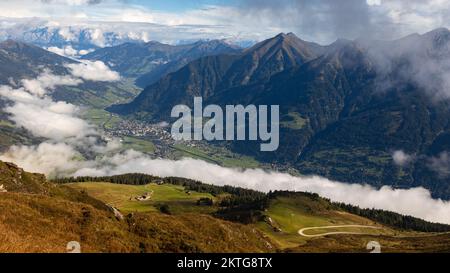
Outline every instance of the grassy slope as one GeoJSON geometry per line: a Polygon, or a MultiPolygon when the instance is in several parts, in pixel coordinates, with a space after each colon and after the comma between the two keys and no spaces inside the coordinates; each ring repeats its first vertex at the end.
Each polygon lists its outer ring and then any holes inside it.
{"type": "Polygon", "coordinates": [[[189,212],[212,212],[212,208],[201,206],[197,206],[196,202],[202,197],[216,199],[212,195],[205,193],[200,193],[194,192],[186,193],[183,187],[165,184],[163,185],[152,184],[140,186],[114,184],[108,183],[97,183],[81,183],[69,184],[69,186],[75,189],[84,190],[90,195],[116,207],[120,210],[126,212],[140,212],[157,211],[158,204],[165,204],[169,205],[171,212],[175,214],[189,212]],[[151,200],[141,201],[135,200],[135,197],[141,196],[149,192],[153,192],[151,200]]]}
{"type": "MultiPolygon", "coordinates": [[[[266,220],[255,224],[245,225],[224,221],[209,215],[218,209],[217,205],[209,207],[195,205],[200,197],[211,198],[217,202],[221,197],[214,197],[209,194],[192,192],[188,195],[183,187],[166,184],[162,185],[151,184],[139,186],[99,183],[79,183],[60,186],[49,183],[40,175],[30,174],[22,171],[13,165],[1,163],[1,181],[9,191],[0,195],[0,252],[64,252],[67,242],[74,240],[81,242],[83,252],[270,252],[278,249],[290,252],[367,252],[365,246],[370,241],[377,241],[381,243],[383,252],[411,252],[420,251],[431,252],[450,251],[450,234],[425,234],[401,231],[385,227],[381,230],[373,230],[348,228],[325,231],[344,231],[369,233],[372,235],[331,235],[323,237],[309,238],[298,236],[298,230],[305,227],[356,224],[382,227],[370,220],[340,211],[321,198],[316,199],[300,194],[288,197],[276,197],[265,212],[266,220]],[[117,220],[105,203],[118,207],[125,216],[124,220],[117,220]],[[140,202],[129,199],[153,191],[152,200],[140,202]],[[163,203],[169,205],[172,215],[166,215],[157,211],[157,205],[163,203]]],[[[324,232],[323,230],[308,231],[308,235],[324,232]]]]}
{"type": "Polygon", "coordinates": [[[136,238],[126,231],[126,225],[117,221],[109,211],[96,209],[89,205],[67,201],[63,199],[50,197],[42,195],[31,195],[9,193],[0,195],[0,208],[2,212],[0,219],[0,252],[64,252],[68,241],[78,241],[82,244],[82,252],[124,252],[136,250],[136,238]]]}
{"type": "Polygon", "coordinates": [[[256,225],[261,230],[281,248],[288,252],[370,252],[366,248],[368,242],[376,241],[381,244],[382,252],[450,252],[450,233],[422,233],[395,229],[381,225],[365,218],[337,210],[322,200],[313,200],[306,196],[296,197],[279,197],[272,201],[266,215],[272,219],[273,223],[261,222],[256,225]],[[307,227],[333,226],[340,225],[356,225],[363,225],[380,227],[383,229],[349,228],[323,229],[311,230],[306,233],[310,235],[336,231],[365,233],[368,235],[329,235],[321,237],[307,238],[298,235],[298,230],[307,227]],[[281,228],[281,232],[275,231],[273,227],[281,228]]]}
{"type": "MultiPolygon", "coordinates": [[[[13,165],[0,163],[0,182],[9,191],[0,194],[0,252],[65,252],[67,243],[74,240],[80,242],[83,252],[242,252],[261,252],[274,251],[270,241],[252,227],[224,221],[205,214],[182,213],[184,215],[164,215],[158,212],[135,213],[126,215],[124,220],[118,220],[107,206],[102,202],[77,189],[48,183],[42,175],[27,173],[13,165]]],[[[166,188],[157,192],[165,194],[160,200],[179,200],[176,189],[166,188]]]]}
{"type": "Polygon", "coordinates": [[[64,252],[67,242],[74,240],[81,242],[83,252],[274,252],[279,249],[290,252],[367,252],[365,247],[369,241],[379,241],[383,252],[450,252],[450,234],[422,233],[398,230],[379,225],[370,220],[341,211],[323,199],[301,194],[290,196],[278,196],[271,200],[269,208],[264,212],[266,219],[255,224],[244,225],[221,220],[210,215],[218,209],[217,203],[222,196],[214,197],[209,194],[192,192],[188,195],[182,186],[152,184],[137,186],[102,183],[79,183],[61,186],[47,182],[44,176],[25,172],[14,165],[0,162],[0,182],[9,191],[0,195],[0,252],[64,252]],[[354,228],[340,228],[332,230],[310,230],[307,234],[314,234],[333,231],[359,232],[370,233],[367,235],[330,235],[322,237],[308,238],[299,235],[297,230],[307,227],[320,227],[334,225],[355,225],[353,224],[383,227],[381,230],[354,228]],[[117,219],[105,203],[117,206],[126,217],[122,220],[117,219]],[[216,201],[214,206],[197,206],[196,201],[202,197],[208,197],[216,201]],[[141,202],[129,199],[153,191],[152,200],[141,202]],[[163,203],[169,205],[172,215],[166,215],[158,212],[157,206],[163,203]]]}
{"type": "MultiPolygon", "coordinates": [[[[306,195],[299,195],[295,197],[278,197],[272,200],[268,209],[264,212],[266,220],[247,226],[265,234],[276,247],[282,250],[290,252],[367,252],[366,246],[369,241],[377,241],[381,243],[385,252],[412,251],[449,251],[450,247],[445,245],[450,239],[450,234],[428,234],[398,230],[378,224],[368,219],[338,210],[323,199],[315,200],[306,195]],[[298,234],[299,229],[309,227],[335,226],[336,225],[360,225],[380,227],[382,229],[352,228],[320,229],[307,231],[310,235],[337,231],[366,233],[369,235],[331,235],[324,237],[306,238],[298,234]],[[271,223],[267,220],[270,216],[271,223]]],[[[217,210],[218,206],[208,207],[200,207],[195,204],[199,197],[209,197],[218,200],[208,194],[192,193],[187,196],[182,187],[170,185],[157,185],[153,184],[142,186],[119,185],[103,183],[79,183],[70,185],[71,188],[84,189],[91,195],[106,202],[113,203],[120,209],[126,211],[156,211],[155,205],[159,203],[168,203],[176,216],[181,217],[192,215],[198,217],[204,217],[217,210]],[[129,200],[130,196],[137,196],[149,191],[150,189],[155,192],[152,201],[137,202],[129,200]]]]}
{"type": "Polygon", "coordinates": [[[30,195],[10,193],[0,195],[0,208],[2,212],[0,216],[0,252],[65,252],[66,243],[74,240],[80,242],[83,252],[237,252],[265,252],[274,250],[267,239],[250,227],[223,221],[207,215],[187,214],[180,216],[171,216],[158,213],[137,213],[121,221],[117,220],[110,211],[97,209],[90,205],[42,195],[30,195]]]}
{"type": "MultiPolygon", "coordinates": [[[[328,203],[321,201],[314,201],[307,197],[289,198],[283,196],[271,201],[271,205],[265,214],[273,220],[271,225],[267,221],[258,223],[257,226],[284,249],[293,247],[304,244],[308,241],[313,239],[300,236],[298,233],[299,229],[313,227],[344,225],[362,225],[383,227],[368,219],[330,208],[328,203]],[[273,227],[281,229],[281,231],[275,231],[273,227]]],[[[343,231],[348,232],[358,232],[374,234],[393,234],[393,230],[384,226],[382,230],[374,230],[362,228],[344,228],[321,230],[312,230],[307,232],[308,236],[325,232],[343,231]]]]}
{"type": "Polygon", "coordinates": [[[368,242],[375,241],[381,245],[381,251],[384,253],[437,253],[441,252],[446,253],[450,253],[450,234],[416,234],[404,235],[400,233],[394,237],[390,236],[350,235],[342,236],[336,235],[332,235],[307,241],[304,245],[298,246],[287,250],[288,252],[317,253],[327,252],[330,253],[343,253],[370,252],[366,247],[368,242]]]}

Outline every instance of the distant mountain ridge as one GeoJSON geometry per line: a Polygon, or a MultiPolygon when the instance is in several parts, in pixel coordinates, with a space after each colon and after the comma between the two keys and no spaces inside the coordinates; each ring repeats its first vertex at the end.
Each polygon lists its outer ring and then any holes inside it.
{"type": "Polygon", "coordinates": [[[136,84],[144,88],[158,80],[162,77],[181,68],[185,65],[194,60],[206,56],[222,54],[234,54],[242,51],[239,47],[231,45],[222,40],[212,40],[210,41],[199,41],[191,44],[175,45],[171,45],[153,41],[146,43],[126,43],[118,46],[99,49],[82,57],[83,59],[92,60],[99,60],[103,62],[126,77],[137,78],[136,84]]]}
{"type": "Polygon", "coordinates": [[[145,89],[134,101],[127,105],[119,105],[109,108],[113,111],[124,113],[139,112],[147,112],[155,117],[167,117],[173,105],[183,103],[192,104],[192,96],[202,96],[205,100],[217,93],[236,87],[249,85],[255,83],[261,84],[265,82],[272,76],[282,71],[299,65],[317,57],[325,48],[313,43],[304,42],[292,34],[281,34],[273,38],[262,42],[238,54],[224,54],[204,57],[193,61],[176,72],[171,74],[145,89]],[[144,101],[149,103],[159,101],[150,109],[144,101]]]}
{"type": "Polygon", "coordinates": [[[68,73],[68,70],[62,65],[70,63],[75,63],[75,61],[47,51],[39,47],[11,40],[0,42],[0,83],[7,84],[11,82],[11,80],[19,80],[22,78],[37,77],[41,68],[46,68],[50,69],[56,73],[68,73]]]}
{"type": "MultiPolygon", "coordinates": [[[[58,55],[34,45],[12,40],[8,40],[0,43],[0,84],[9,85],[16,88],[21,86],[21,79],[31,79],[35,78],[45,71],[57,75],[69,75],[70,71],[65,65],[79,63],[79,61],[58,55]]],[[[133,89],[125,83],[120,83],[98,82],[86,80],[78,86],[63,86],[57,87],[50,95],[57,100],[62,100],[79,105],[83,105],[103,107],[117,101],[133,97],[135,93],[133,89]]]]}
{"type": "Polygon", "coordinates": [[[290,165],[305,174],[318,174],[337,180],[355,183],[368,183],[377,187],[388,185],[396,187],[412,187],[423,186],[432,191],[434,197],[450,198],[450,186],[447,175],[440,172],[436,166],[443,169],[436,161],[440,154],[450,150],[450,144],[446,139],[450,134],[450,112],[449,95],[446,90],[450,42],[450,32],[446,29],[440,29],[421,35],[416,35],[393,41],[374,41],[370,42],[339,40],[327,47],[305,42],[291,34],[282,34],[257,44],[238,55],[216,55],[196,60],[145,89],[135,100],[128,104],[112,106],[109,111],[147,120],[169,120],[170,111],[174,105],[183,104],[192,105],[194,96],[202,96],[205,104],[212,103],[221,105],[232,104],[281,105],[281,131],[280,148],[275,153],[260,153],[255,142],[234,142],[230,144],[235,151],[252,155],[261,160],[290,165]],[[393,153],[400,150],[416,159],[408,162],[394,162],[393,153]]]}
{"type": "MultiPolygon", "coordinates": [[[[145,43],[151,41],[164,41],[167,43],[175,45],[192,44],[199,40],[224,39],[224,33],[206,33],[194,26],[168,26],[150,23],[120,22],[88,21],[82,20],[78,21],[74,20],[68,23],[65,19],[51,18],[51,20],[40,18],[6,18],[4,17],[0,19],[0,41],[10,39],[36,45],[44,48],[53,47],[63,48],[69,46],[76,50],[89,50],[117,46],[126,43],[145,43]]],[[[230,44],[243,47],[247,47],[255,43],[254,38],[248,38],[236,37],[232,35],[227,35],[225,41],[230,44]]]]}
{"type": "MultiPolygon", "coordinates": [[[[5,85],[14,88],[18,88],[22,87],[22,79],[35,79],[44,72],[60,76],[67,75],[71,75],[71,71],[65,66],[68,64],[74,64],[79,63],[75,60],[64,57],[45,50],[37,46],[11,40],[0,42],[0,86],[5,85]]],[[[48,94],[56,101],[65,101],[77,105],[100,108],[105,107],[111,104],[134,96],[138,89],[124,82],[99,82],[84,80],[85,81],[77,86],[58,86],[48,94]]],[[[16,127],[14,123],[10,122],[9,114],[3,110],[9,103],[7,95],[0,98],[0,138],[1,140],[0,147],[1,152],[7,149],[12,145],[26,144],[29,145],[41,143],[42,139],[32,136],[31,133],[22,128],[16,127]]]]}

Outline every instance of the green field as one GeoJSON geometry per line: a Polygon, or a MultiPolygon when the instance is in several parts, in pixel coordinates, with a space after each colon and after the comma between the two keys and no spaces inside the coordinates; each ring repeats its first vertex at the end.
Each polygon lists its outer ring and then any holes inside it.
{"type": "Polygon", "coordinates": [[[158,206],[162,204],[167,204],[173,214],[192,212],[207,213],[214,211],[214,207],[202,206],[197,206],[197,201],[201,198],[209,198],[216,200],[212,195],[206,193],[190,192],[186,192],[182,186],[178,186],[166,184],[161,185],[151,184],[140,186],[105,183],[91,182],[86,183],[79,183],[69,184],[70,187],[80,190],[84,190],[90,195],[102,201],[115,207],[124,212],[141,212],[158,211],[158,206]],[[147,193],[152,193],[151,200],[141,201],[136,200],[135,197],[141,196],[147,193]]]}
{"type": "MultiPolygon", "coordinates": [[[[273,200],[265,214],[272,219],[272,225],[265,222],[258,223],[257,226],[267,234],[270,238],[278,243],[282,249],[293,247],[304,244],[309,240],[314,240],[314,238],[309,238],[298,235],[298,231],[303,228],[314,227],[320,227],[342,225],[357,225],[380,226],[367,219],[347,213],[339,211],[329,208],[327,203],[319,201],[312,202],[311,199],[299,197],[297,198],[287,198],[281,197],[273,200]],[[274,231],[274,227],[278,228],[282,231],[274,231]]],[[[386,235],[394,233],[391,229],[382,227],[384,229],[348,228],[341,228],[321,230],[320,229],[308,231],[308,235],[320,234],[327,232],[357,232],[378,235],[382,234],[386,235]]]]}
{"type": "Polygon", "coordinates": [[[84,113],[83,117],[95,125],[101,127],[109,129],[116,127],[119,122],[122,121],[120,117],[116,115],[112,115],[108,112],[106,110],[95,108],[88,108],[84,113]]]}
{"type": "Polygon", "coordinates": [[[258,168],[260,165],[258,161],[253,158],[246,156],[239,155],[232,152],[223,147],[215,146],[201,147],[192,147],[181,144],[176,144],[171,147],[175,150],[175,155],[179,157],[191,157],[197,159],[199,159],[227,167],[254,168],[258,168]]]}
{"type": "Polygon", "coordinates": [[[299,130],[303,128],[307,125],[308,121],[308,119],[303,118],[299,113],[295,112],[290,112],[285,116],[285,120],[280,122],[280,124],[282,127],[289,128],[295,130],[299,130]]]}
{"type": "MultiPolygon", "coordinates": [[[[365,218],[344,211],[327,200],[310,194],[297,193],[289,195],[278,195],[272,198],[267,208],[261,213],[265,216],[244,226],[256,232],[261,232],[279,251],[298,252],[366,252],[367,243],[374,240],[380,242],[385,250],[389,252],[395,252],[400,250],[413,251],[418,248],[434,250],[448,248],[440,243],[441,238],[445,239],[448,234],[442,233],[425,233],[388,227],[365,218]],[[302,236],[298,231],[305,228],[314,228],[303,231],[306,236],[302,236]],[[346,233],[325,235],[332,232],[346,233]],[[358,227],[348,225],[360,225],[358,227]],[[431,239],[431,244],[427,243],[431,239]]],[[[212,217],[220,208],[218,204],[224,198],[225,192],[216,197],[207,193],[187,192],[184,187],[171,184],[158,185],[154,183],[139,186],[96,182],[66,184],[71,188],[84,191],[93,197],[117,208],[124,214],[135,212],[141,212],[144,219],[163,215],[159,208],[163,205],[168,205],[171,217],[212,217]],[[196,203],[201,198],[211,198],[215,204],[211,206],[201,206],[196,203]],[[149,193],[151,195],[150,199],[145,201],[139,201],[135,198],[149,193]]],[[[223,223],[232,224],[226,221],[223,223]]]]}
{"type": "MultiPolygon", "coordinates": [[[[367,219],[337,210],[329,208],[329,204],[320,200],[312,201],[307,197],[299,197],[295,198],[279,197],[273,201],[265,212],[266,216],[270,218],[272,222],[262,221],[251,225],[264,233],[282,249],[293,248],[306,244],[308,241],[317,239],[300,236],[298,232],[301,228],[316,227],[322,227],[340,225],[354,225],[381,226],[367,219]],[[279,228],[278,232],[273,228],[279,228]]],[[[117,208],[124,213],[133,212],[157,212],[160,204],[168,204],[171,214],[197,213],[210,214],[218,210],[218,206],[199,206],[196,201],[202,198],[211,198],[217,204],[218,198],[206,193],[188,192],[181,186],[166,184],[161,185],[153,184],[139,186],[94,182],[68,184],[72,188],[85,191],[90,195],[117,208]],[[139,201],[134,199],[147,193],[152,193],[151,200],[139,201]]],[[[308,235],[320,234],[326,232],[357,232],[375,235],[394,235],[394,230],[384,227],[380,229],[352,228],[320,229],[308,231],[308,235]]]]}
{"type": "Polygon", "coordinates": [[[155,145],[150,141],[136,137],[133,137],[127,136],[122,138],[123,140],[122,142],[124,150],[131,149],[145,153],[150,154],[155,152],[155,145]]]}

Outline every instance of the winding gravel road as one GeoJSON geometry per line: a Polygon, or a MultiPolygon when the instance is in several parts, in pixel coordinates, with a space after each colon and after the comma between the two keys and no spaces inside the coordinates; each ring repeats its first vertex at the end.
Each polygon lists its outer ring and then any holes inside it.
{"type": "Polygon", "coordinates": [[[317,229],[323,229],[344,228],[360,228],[379,229],[383,229],[380,227],[371,226],[357,225],[339,225],[335,226],[330,226],[314,227],[310,227],[301,229],[298,231],[299,235],[306,237],[319,237],[323,236],[340,234],[353,235],[369,235],[369,233],[353,232],[344,232],[346,231],[338,232],[329,232],[320,234],[308,235],[304,233],[305,231],[317,229]]]}

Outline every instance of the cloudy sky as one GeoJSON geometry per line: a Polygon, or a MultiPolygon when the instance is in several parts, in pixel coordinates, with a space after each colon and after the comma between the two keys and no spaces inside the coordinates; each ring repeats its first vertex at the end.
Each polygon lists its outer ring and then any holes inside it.
{"type": "Polygon", "coordinates": [[[302,38],[323,43],[329,43],[339,37],[352,39],[366,36],[389,39],[416,32],[422,33],[438,27],[449,27],[450,18],[450,0],[344,0],[340,1],[332,0],[227,0],[112,0],[0,0],[0,16],[19,18],[39,17],[55,21],[102,21],[151,23],[168,27],[193,26],[205,36],[226,36],[238,39],[260,40],[281,32],[294,32],[302,38]]]}

